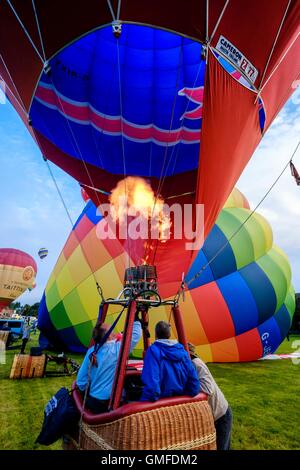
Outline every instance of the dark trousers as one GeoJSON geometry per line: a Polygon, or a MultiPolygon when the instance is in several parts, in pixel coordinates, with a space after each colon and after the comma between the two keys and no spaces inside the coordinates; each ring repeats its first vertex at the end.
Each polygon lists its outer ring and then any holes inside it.
{"type": "Polygon", "coordinates": [[[215,422],[216,433],[217,441],[217,450],[229,450],[230,448],[231,433],[232,425],[232,412],[230,406],[228,406],[227,412],[215,422]]]}
{"type": "Polygon", "coordinates": [[[28,341],[28,338],[24,338],[23,340],[22,338],[22,344],[20,354],[24,354],[26,345],[28,341]]]}
{"type": "Polygon", "coordinates": [[[92,413],[97,414],[103,413],[108,411],[109,400],[100,400],[95,398],[91,396],[88,396],[86,402],[86,408],[88,408],[92,413]]]}

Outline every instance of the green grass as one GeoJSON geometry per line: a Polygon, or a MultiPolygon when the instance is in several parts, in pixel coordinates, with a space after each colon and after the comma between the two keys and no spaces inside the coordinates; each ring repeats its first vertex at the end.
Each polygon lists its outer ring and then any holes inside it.
{"type": "MultiPolygon", "coordinates": [[[[11,450],[54,449],[61,449],[61,442],[59,441],[48,447],[46,447],[35,444],[35,440],[39,433],[42,425],[43,420],[44,406],[60,387],[65,386],[69,388],[74,380],[74,376],[37,378],[32,379],[12,380],[8,378],[13,360],[14,355],[20,351],[17,349],[6,351],[6,365],[0,365],[0,449],[11,450]]],[[[26,352],[29,352],[30,347],[37,345],[38,334],[31,335],[31,339],[26,348],[26,352]]],[[[81,362],[81,356],[72,356],[79,362],[81,362]]],[[[16,345],[21,345],[20,341],[16,345]]]]}
{"type": "MultiPolygon", "coordinates": [[[[210,369],[232,407],[234,418],[232,442],[232,449],[300,449],[300,436],[298,432],[298,427],[300,420],[300,403],[299,399],[300,379],[300,365],[293,364],[291,360],[279,360],[277,361],[259,361],[251,363],[229,364],[210,364],[210,369]]],[[[52,395],[62,386],[69,387],[75,377],[63,377],[35,379],[12,380],[8,378],[13,358],[16,351],[7,351],[6,365],[0,365],[0,449],[42,449],[46,448],[34,443],[42,424],[44,406],[52,395]]],[[[289,342],[285,341],[279,348],[279,353],[287,353],[295,351],[292,347],[293,340],[300,339],[300,337],[291,337],[289,342]]],[[[46,449],[61,449],[60,441],[46,449]]],[[[26,348],[32,347],[37,339],[37,335],[26,348]]],[[[78,360],[78,356],[73,356],[78,360]]]]}

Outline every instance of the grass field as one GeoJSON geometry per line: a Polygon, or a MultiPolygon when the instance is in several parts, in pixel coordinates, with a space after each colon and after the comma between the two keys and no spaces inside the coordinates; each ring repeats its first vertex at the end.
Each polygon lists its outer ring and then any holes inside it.
{"type": "MultiPolygon", "coordinates": [[[[232,443],[232,449],[246,450],[255,449],[300,449],[300,435],[298,431],[300,420],[300,401],[299,397],[300,383],[300,365],[293,364],[290,359],[277,361],[260,361],[251,363],[229,364],[211,364],[210,369],[231,405],[234,416],[232,443]]],[[[43,408],[52,395],[62,386],[69,387],[75,377],[56,377],[37,379],[12,380],[8,378],[14,354],[18,350],[8,350],[6,357],[6,364],[0,366],[0,449],[20,450],[41,449],[46,448],[35,444],[35,440],[40,430],[43,418],[43,408]]],[[[286,341],[279,347],[279,352],[284,353],[295,352],[292,347],[293,341],[300,337],[290,337],[290,342],[286,341]]],[[[60,449],[62,445],[59,441],[45,449],[60,449]]],[[[37,334],[27,346],[27,350],[37,342],[37,334]]],[[[79,363],[82,358],[74,356],[79,363]]]]}

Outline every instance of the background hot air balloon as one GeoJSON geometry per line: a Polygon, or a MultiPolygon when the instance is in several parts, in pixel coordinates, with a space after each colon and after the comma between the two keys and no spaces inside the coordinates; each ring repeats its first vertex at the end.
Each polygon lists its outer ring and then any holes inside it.
{"type": "Polygon", "coordinates": [[[43,258],[47,257],[48,253],[48,249],[44,248],[40,248],[38,252],[38,254],[40,258],[41,259],[45,259],[43,258]]]}
{"type": "Polygon", "coordinates": [[[33,288],[37,271],[37,266],[33,258],[28,254],[20,250],[9,248],[0,248],[0,311],[26,291],[26,289],[33,288]]]}
{"type": "MultiPolygon", "coordinates": [[[[234,189],[208,237],[193,263],[186,277],[188,289],[185,293],[185,301],[180,303],[188,339],[197,346],[197,350],[206,361],[240,361],[255,360],[276,349],[287,334],[295,307],[294,293],[291,283],[290,265],[284,253],[274,245],[271,227],[261,215],[255,213],[229,243],[229,238],[250,214],[249,203],[240,191],[234,189]],[[217,257],[212,259],[223,248],[217,257]]],[[[39,311],[39,327],[51,343],[66,347],[73,351],[82,351],[89,343],[93,326],[97,318],[100,299],[95,282],[99,282],[106,297],[114,297],[122,290],[126,254],[118,240],[99,240],[96,233],[98,224],[104,219],[96,215],[96,209],[91,200],[78,219],[60,255],[46,287],[39,311]]],[[[166,306],[150,311],[150,329],[153,338],[153,326],[160,319],[169,319],[169,312],[166,306]]],[[[179,288],[178,283],[173,285],[174,296],[179,288]]],[[[115,317],[113,313],[107,320],[112,322],[115,317]]],[[[164,285],[160,285],[160,291],[164,291],[164,285]]],[[[122,319],[118,327],[122,331],[122,319]]],[[[173,256],[168,259],[172,266],[173,256]]]]}
{"type": "MultiPolygon", "coordinates": [[[[128,0],[118,2],[97,2],[93,0],[54,2],[48,1],[29,2],[0,2],[0,73],[6,84],[7,95],[36,139],[43,155],[79,181],[95,203],[105,202],[118,183],[128,177],[142,177],[149,182],[155,197],[181,204],[205,204],[205,236],[209,233],[230,192],[262,137],[293,90],[291,85],[300,73],[300,2],[295,0],[253,0],[249,2],[192,0],[185,2],[162,1],[140,2],[128,0]]],[[[122,244],[136,264],[148,257],[149,263],[156,265],[160,282],[179,282],[183,269],[186,273],[194,254],[185,250],[185,240],[170,239],[164,245],[150,239],[145,247],[136,243],[122,244]],[[180,263],[171,266],[167,258],[170,251],[176,252],[180,263]]]]}
{"type": "Polygon", "coordinates": [[[36,283],[35,283],[30,287],[28,289],[30,292],[34,289],[36,288],[36,283]]]}

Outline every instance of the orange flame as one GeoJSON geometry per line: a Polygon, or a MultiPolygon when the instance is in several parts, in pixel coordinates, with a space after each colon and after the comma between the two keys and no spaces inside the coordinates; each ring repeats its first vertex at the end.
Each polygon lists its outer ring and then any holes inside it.
{"type": "Polygon", "coordinates": [[[156,197],[150,185],[143,178],[130,176],[118,182],[117,186],[113,189],[109,199],[113,209],[112,214],[113,219],[120,223],[124,222],[127,217],[141,216],[151,222],[151,229],[157,229],[159,233],[159,240],[165,241],[165,235],[171,226],[170,216],[163,213],[164,200],[160,197],[156,197]]]}

